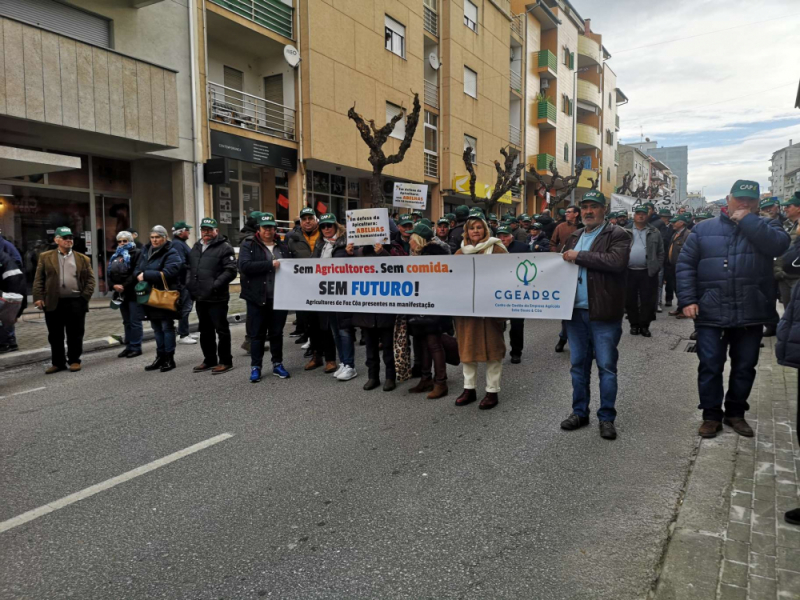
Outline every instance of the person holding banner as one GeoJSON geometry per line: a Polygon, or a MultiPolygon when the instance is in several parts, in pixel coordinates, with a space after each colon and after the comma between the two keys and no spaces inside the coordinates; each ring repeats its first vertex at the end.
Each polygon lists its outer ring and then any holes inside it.
{"type": "MultiPolygon", "coordinates": [[[[304,207],[300,212],[300,219],[299,231],[293,231],[286,234],[285,241],[292,256],[299,259],[311,258],[318,241],[322,238],[319,229],[317,215],[312,207],[304,207]]],[[[298,330],[303,334],[300,339],[309,342],[309,347],[305,356],[315,356],[315,345],[318,341],[319,333],[316,314],[308,311],[297,311],[298,330]]],[[[311,364],[316,362],[312,357],[311,364]]]]}
{"type": "MultiPolygon", "coordinates": [[[[322,346],[326,362],[324,372],[331,374],[340,381],[346,381],[354,378],[358,375],[355,366],[355,346],[352,325],[352,317],[350,313],[340,312],[317,312],[321,331],[322,346]],[[336,366],[335,353],[338,353],[340,364],[336,366]]],[[[323,259],[348,257],[353,255],[354,249],[352,244],[347,245],[346,228],[337,221],[335,215],[329,213],[322,216],[319,221],[319,226],[323,239],[316,244],[313,257],[323,259]]],[[[310,370],[307,365],[305,369],[310,370]]]]}
{"type": "Polygon", "coordinates": [[[618,345],[621,337],[625,302],[626,274],[631,248],[631,235],[623,229],[604,220],[607,201],[605,196],[596,189],[585,193],[581,202],[581,216],[585,227],[570,236],[564,246],[563,259],[580,266],[572,319],[565,322],[571,348],[571,374],[573,391],[572,414],[560,424],[563,430],[574,430],[589,425],[591,369],[593,354],[597,365],[600,382],[600,407],[597,413],[601,438],[615,440],[617,436],[614,422],[616,415],[618,345]]]}
{"type": "MultiPolygon", "coordinates": [[[[486,363],[486,394],[479,404],[479,409],[486,410],[494,408],[499,402],[500,381],[502,374],[502,363],[506,350],[504,340],[504,319],[476,317],[455,317],[455,325],[464,378],[464,390],[455,402],[456,406],[464,406],[477,400],[476,390],[478,363],[486,363]]],[[[481,215],[471,214],[465,224],[462,245],[455,255],[492,254],[507,254],[503,241],[491,236],[488,224],[481,215]]]]}
{"type": "MultiPolygon", "coordinates": [[[[581,225],[579,221],[580,209],[575,206],[569,206],[565,211],[565,221],[557,225],[550,240],[550,252],[561,252],[566,241],[581,225]]],[[[562,321],[562,328],[559,334],[559,339],[555,348],[555,352],[562,353],[568,341],[565,321],[562,321]]]]}

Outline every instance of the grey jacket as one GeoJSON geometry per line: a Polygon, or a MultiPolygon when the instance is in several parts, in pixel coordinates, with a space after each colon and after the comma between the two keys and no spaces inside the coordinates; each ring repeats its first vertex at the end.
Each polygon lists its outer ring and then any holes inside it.
{"type": "MultiPolygon", "coordinates": [[[[646,235],[645,241],[646,253],[646,262],[648,274],[651,277],[658,274],[664,262],[664,253],[663,238],[661,232],[651,224],[645,225],[646,235]]],[[[626,230],[631,236],[631,246],[633,243],[634,230],[635,225],[631,228],[626,230]]]]}

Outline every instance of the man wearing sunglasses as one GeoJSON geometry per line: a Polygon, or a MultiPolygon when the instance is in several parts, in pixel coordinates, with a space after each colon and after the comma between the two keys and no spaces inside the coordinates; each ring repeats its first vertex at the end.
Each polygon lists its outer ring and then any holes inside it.
{"type": "Polygon", "coordinates": [[[57,249],[42,253],[39,259],[33,285],[34,305],[40,310],[44,310],[51,352],[52,366],[45,371],[47,375],[69,368],[71,372],[80,371],[85,318],[96,283],[90,258],[83,254],[73,251],[74,237],[70,227],[58,227],[55,231],[55,242],[57,249]],[[67,350],[66,356],[63,347],[66,332],[67,350]]]}

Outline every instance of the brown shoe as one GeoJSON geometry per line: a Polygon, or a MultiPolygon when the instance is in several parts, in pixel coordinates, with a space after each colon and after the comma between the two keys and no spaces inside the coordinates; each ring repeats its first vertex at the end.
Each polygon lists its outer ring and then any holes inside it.
{"type": "Polygon", "coordinates": [[[339,366],[336,362],[337,361],[326,361],[325,366],[324,373],[329,374],[336,372],[338,370],[339,366]]]}
{"type": "Polygon", "coordinates": [[[443,397],[448,394],[448,388],[446,384],[435,383],[432,391],[427,395],[427,399],[438,399],[443,397]]]}
{"type": "Polygon", "coordinates": [[[323,361],[317,357],[313,357],[306,365],[303,370],[309,371],[320,367],[323,365],[323,361]]]}
{"type": "Polygon", "coordinates": [[[47,369],[46,368],[45,374],[53,374],[67,369],[66,368],[65,366],[52,366],[47,369]]]}
{"type": "Polygon", "coordinates": [[[753,429],[751,428],[744,418],[738,417],[723,418],[723,423],[732,427],[737,434],[746,437],[753,437],[754,435],[753,429]]]}
{"type": "Polygon", "coordinates": [[[79,363],[73,363],[69,365],[69,371],[72,372],[77,372],[81,370],[81,364],[79,363]]]}
{"type": "Polygon", "coordinates": [[[419,393],[428,392],[434,389],[434,383],[432,378],[426,378],[422,377],[417,385],[413,387],[408,390],[409,393],[419,393]]]}
{"type": "Polygon", "coordinates": [[[227,365],[221,364],[216,366],[211,369],[212,375],[214,375],[224,373],[233,369],[233,365],[227,365]]]}
{"type": "Polygon", "coordinates": [[[489,410],[497,406],[499,402],[497,393],[487,392],[485,396],[479,405],[479,409],[484,410],[489,410]]]}
{"type": "Polygon", "coordinates": [[[703,438],[712,438],[716,437],[717,433],[723,430],[722,423],[718,421],[708,420],[704,420],[699,429],[698,434],[703,438]]]}
{"type": "Polygon", "coordinates": [[[676,309],[677,310],[671,311],[669,311],[668,314],[670,316],[676,317],[682,313],[681,311],[676,309]]]}
{"type": "Polygon", "coordinates": [[[197,373],[206,371],[211,370],[217,366],[215,365],[209,365],[204,362],[199,365],[193,368],[193,372],[197,373]]]}
{"type": "Polygon", "coordinates": [[[471,403],[477,401],[477,395],[475,389],[464,389],[461,395],[456,399],[455,404],[457,406],[464,406],[471,403]]]}

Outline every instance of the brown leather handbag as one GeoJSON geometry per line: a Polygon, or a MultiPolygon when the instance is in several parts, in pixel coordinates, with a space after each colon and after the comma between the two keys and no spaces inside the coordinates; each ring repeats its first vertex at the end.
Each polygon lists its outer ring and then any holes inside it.
{"type": "Polygon", "coordinates": [[[163,272],[160,272],[162,280],[164,286],[164,290],[159,290],[152,286],[149,298],[146,305],[156,308],[170,311],[177,312],[177,306],[180,299],[180,292],[176,290],[170,290],[168,286],[163,272]]]}

